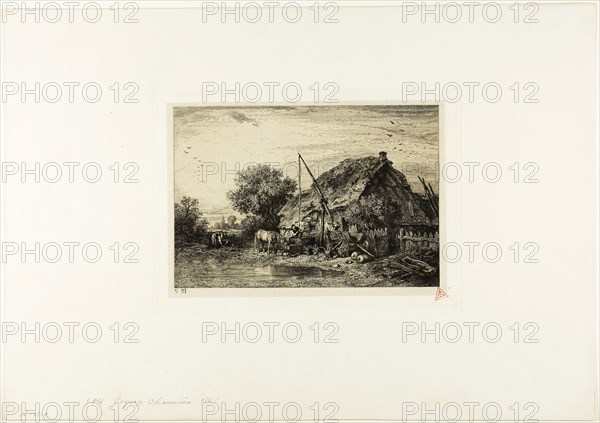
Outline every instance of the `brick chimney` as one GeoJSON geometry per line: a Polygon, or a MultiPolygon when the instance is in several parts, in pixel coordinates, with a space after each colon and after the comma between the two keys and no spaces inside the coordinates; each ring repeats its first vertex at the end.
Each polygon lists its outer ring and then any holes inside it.
{"type": "Polygon", "coordinates": [[[380,153],[379,151],[379,158],[381,162],[386,162],[388,160],[387,157],[387,153],[385,151],[381,151],[380,153]]]}

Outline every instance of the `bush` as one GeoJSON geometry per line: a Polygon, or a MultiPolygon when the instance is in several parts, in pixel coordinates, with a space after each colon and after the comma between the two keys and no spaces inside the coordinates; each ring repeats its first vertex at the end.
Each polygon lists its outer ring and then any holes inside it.
{"type": "Polygon", "coordinates": [[[366,229],[389,228],[393,228],[399,225],[401,216],[401,209],[399,204],[386,197],[382,197],[374,195],[370,195],[351,202],[347,210],[346,217],[350,225],[356,225],[360,228],[366,229]]]}
{"type": "Polygon", "coordinates": [[[175,243],[178,244],[196,242],[202,242],[206,235],[208,227],[208,222],[202,215],[198,207],[198,200],[184,196],[180,203],[175,203],[174,223],[175,235],[175,243]]]}

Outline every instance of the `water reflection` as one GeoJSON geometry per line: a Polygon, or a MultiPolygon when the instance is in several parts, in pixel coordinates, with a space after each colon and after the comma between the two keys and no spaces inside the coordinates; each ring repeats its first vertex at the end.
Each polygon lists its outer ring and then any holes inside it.
{"type": "Polygon", "coordinates": [[[216,271],[203,275],[203,279],[219,279],[226,278],[252,280],[279,280],[300,279],[304,277],[335,277],[343,275],[342,271],[322,269],[316,267],[302,266],[271,265],[260,267],[256,267],[249,265],[227,265],[216,271]]]}

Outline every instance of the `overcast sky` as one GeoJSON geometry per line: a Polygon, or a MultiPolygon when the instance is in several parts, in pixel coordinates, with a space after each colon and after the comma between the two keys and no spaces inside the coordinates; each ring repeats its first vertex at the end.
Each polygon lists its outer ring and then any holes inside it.
{"type": "MultiPolygon", "coordinates": [[[[386,151],[394,166],[405,174],[414,191],[424,192],[416,176],[425,174],[437,193],[438,185],[434,175],[439,155],[438,106],[301,106],[295,107],[180,107],[174,108],[174,148],[175,200],[179,201],[184,195],[199,199],[201,209],[211,222],[232,214],[241,217],[232,209],[225,192],[235,188],[235,170],[256,163],[268,162],[283,170],[289,176],[297,180],[297,152],[301,153],[316,177],[345,159],[367,156],[377,156],[380,150],[386,151]]],[[[310,186],[310,176],[303,170],[302,189],[310,186]]]]}

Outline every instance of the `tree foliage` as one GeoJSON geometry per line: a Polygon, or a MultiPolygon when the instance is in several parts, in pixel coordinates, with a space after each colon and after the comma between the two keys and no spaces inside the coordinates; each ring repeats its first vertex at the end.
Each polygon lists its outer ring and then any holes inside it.
{"type": "Polygon", "coordinates": [[[201,241],[205,235],[208,227],[208,221],[204,218],[203,218],[198,206],[199,203],[197,199],[193,199],[190,197],[184,196],[180,202],[181,203],[175,203],[174,215],[175,235],[175,242],[188,242],[201,241]]]}
{"type": "Polygon", "coordinates": [[[258,216],[249,215],[242,219],[240,225],[242,230],[241,237],[245,242],[253,242],[255,233],[260,229],[268,228],[269,222],[258,216]]]}
{"type": "Polygon", "coordinates": [[[237,220],[236,216],[230,215],[226,220],[224,216],[221,216],[221,220],[218,222],[214,223],[213,227],[216,229],[223,230],[227,230],[231,229],[238,230],[241,228],[240,223],[237,222],[237,220]]]}
{"type": "MultiPolygon", "coordinates": [[[[296,188],[296,181],[288,177],[283,177],[283,171],[273,168],[266,164],[259,164],[247,168],[237,173],[236,184],[238,188],[226,194],[232,203],[234,209],[245,215],[257,217],[260,223],[264,225],[263,229],[275,229],[279,223],[278,213],[281,209],[292,196],[296,188]]],[[[258,221],[253,220],[253,224],[258,221]]]]}
{"type": "Polygon", "coordinates": [[[232,228],[236,226],[236,224],[237,218],[235,216],[231,215],[227,218],[227,223],[230,228],[232,228]]]}

